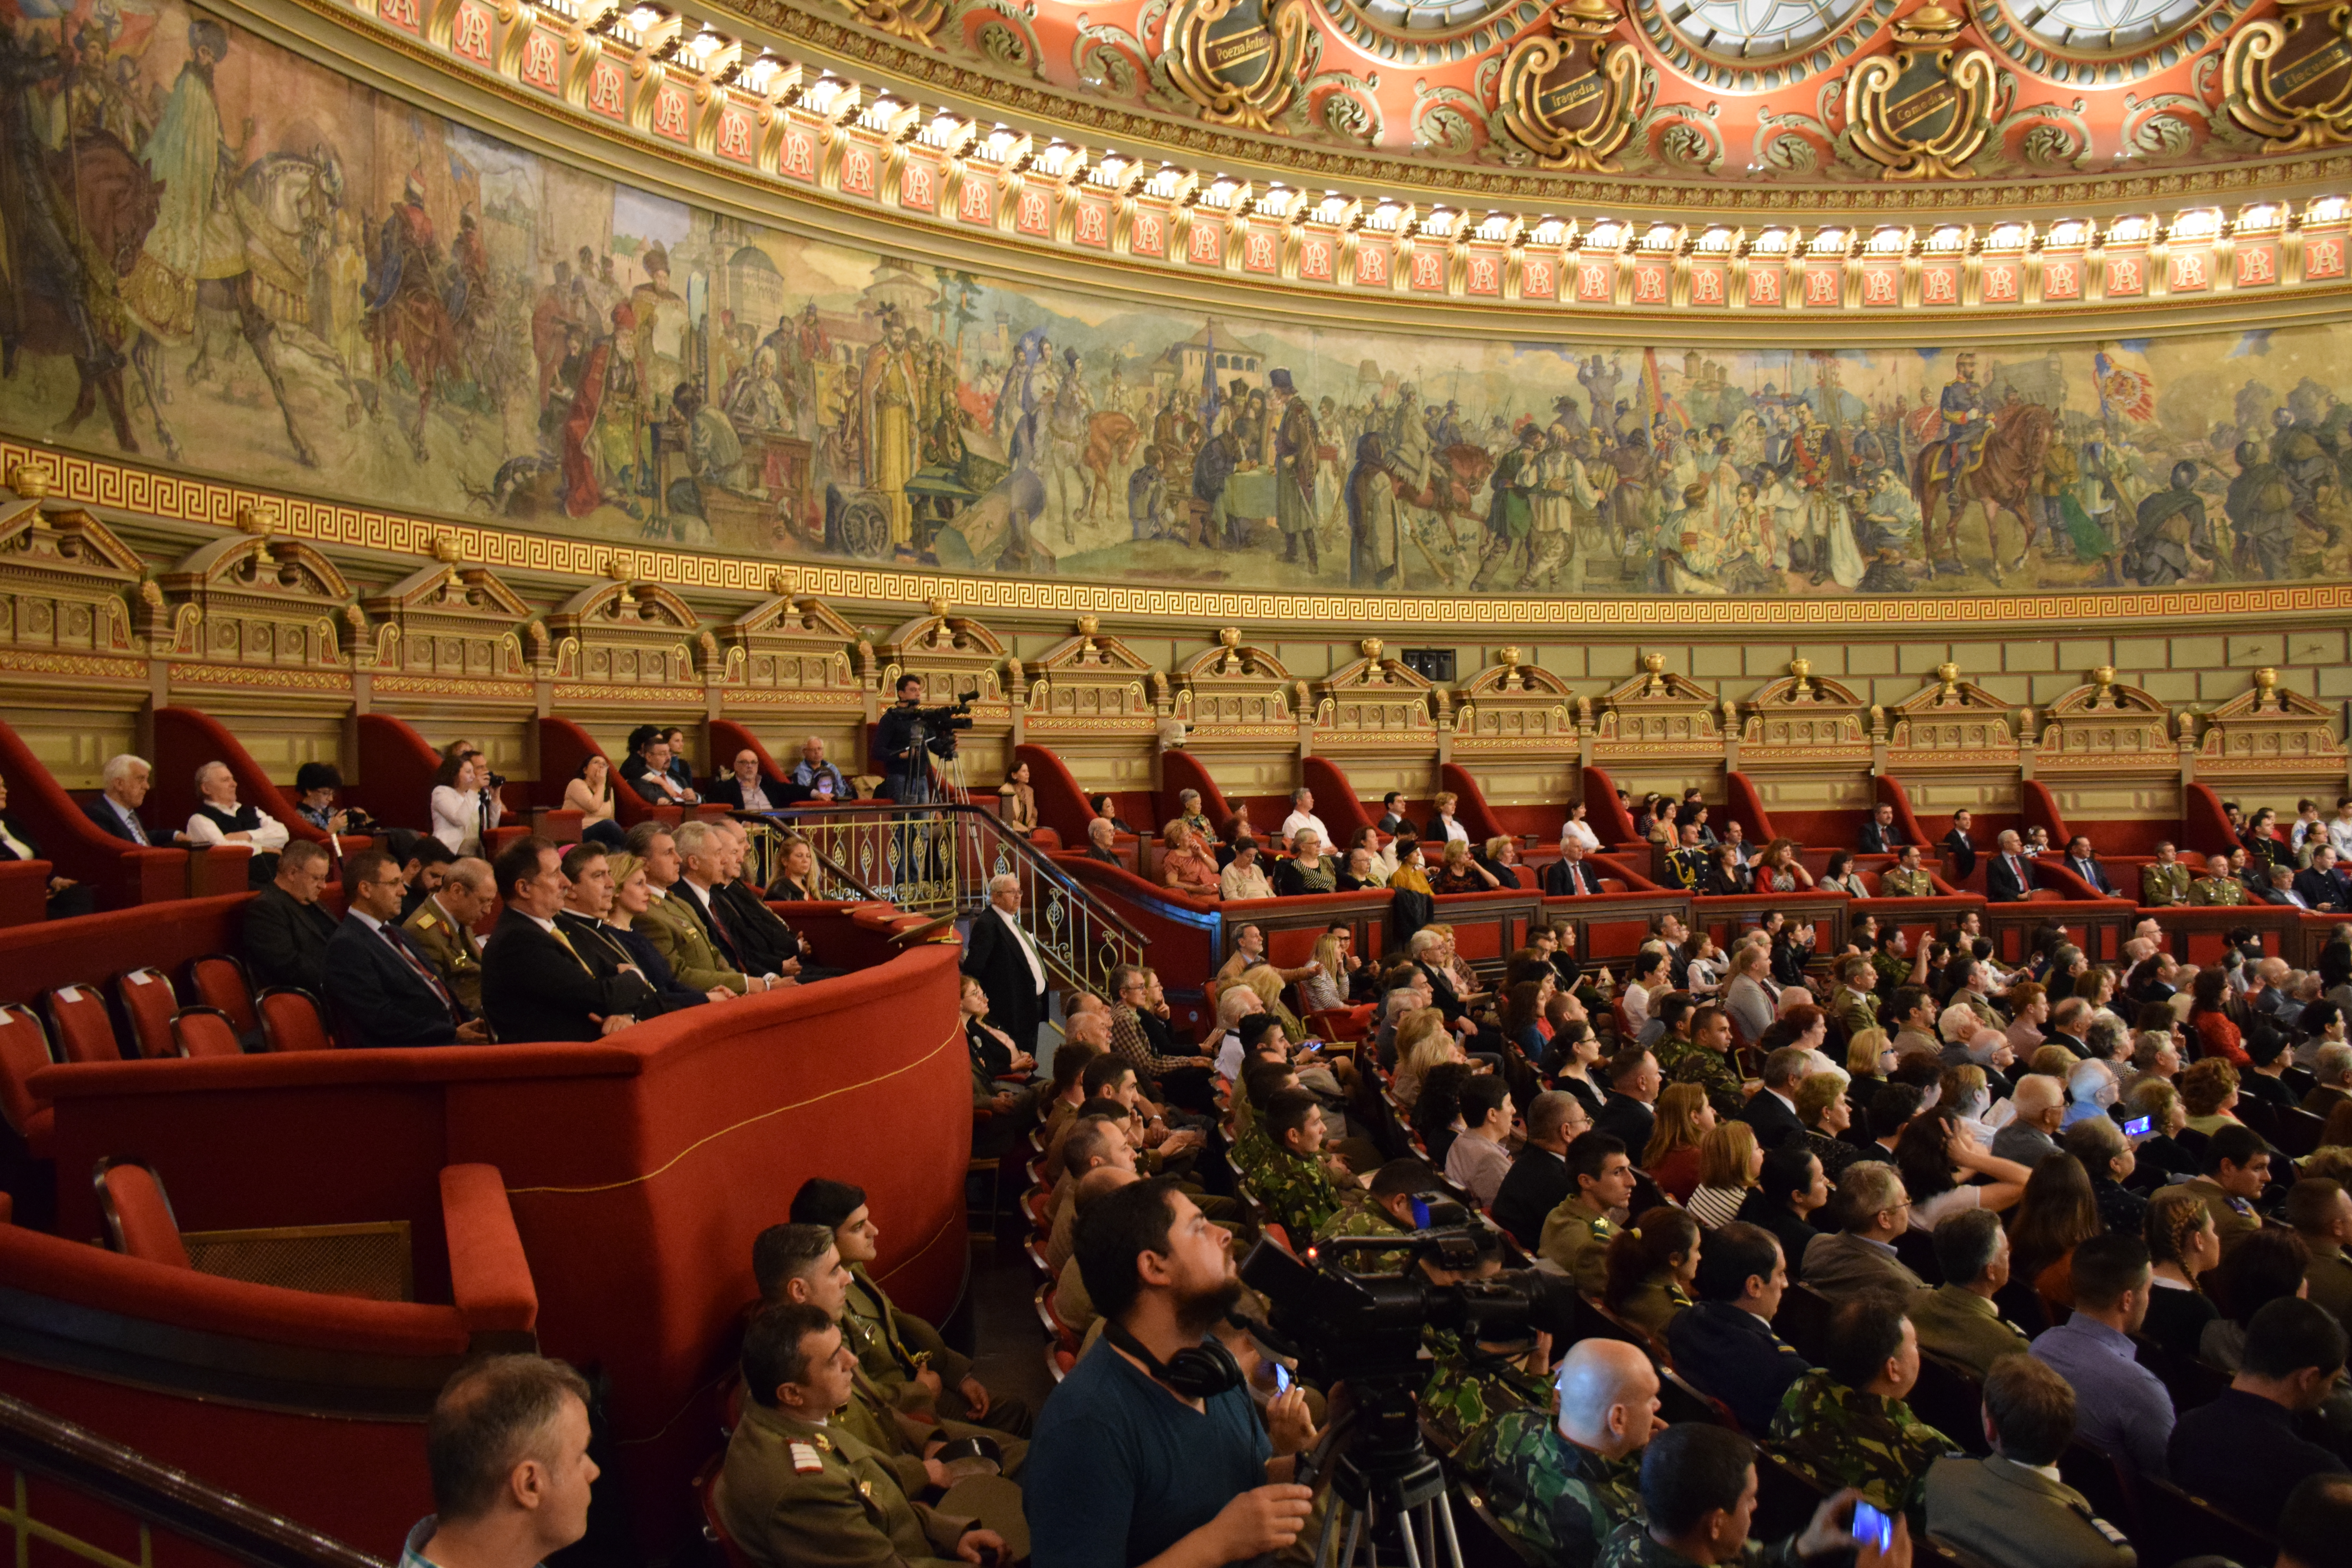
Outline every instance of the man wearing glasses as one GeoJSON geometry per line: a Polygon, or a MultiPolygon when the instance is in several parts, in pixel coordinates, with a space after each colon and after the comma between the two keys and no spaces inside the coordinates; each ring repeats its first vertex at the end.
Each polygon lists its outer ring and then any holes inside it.
{"type": "Polygon", "coordinates": [[[1867,1289],[1923,1289],[1924,1282],[1895,1253],[1893,1243],[1909,1226],[1911,1203],[1895,1166],[1879,1161],[1862,1161],[1850,1166],[1841,1180],[1833,1201],[1843,1228],[1838,1233],[1813,1237],[1804,1254],[1801,1278],[1807,1286],[1833,1300],[1842,1300],[1867,1289]]]}

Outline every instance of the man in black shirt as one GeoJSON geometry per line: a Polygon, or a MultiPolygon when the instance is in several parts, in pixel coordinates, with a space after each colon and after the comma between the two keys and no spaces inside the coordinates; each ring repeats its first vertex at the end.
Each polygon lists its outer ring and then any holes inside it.
{"type": "Polygon", "coordinates": [[[2273,1300],[2255,1314],[2248,1327],[2241,1368],[2229,1389],[2210,1404],[2179,1417],[2168,1447],[2168,1468],[2179,1483],[2259,1529],[2278,1521],[2291,1493],[2308,1476],[2347,1472],[2337,1455],[2296,1435],[2296,1416],[2316,1409],[2327,1396],[2347,1359],[2347,1332],[2324,1309],[2305,1299],[2288,1297],[2273,1300]]]}
{"type": "Polygon", "coordinates": [[[944,758],[954,754],[953,733],[938,721],[936,715],[927,720],[922,707],[925,691],[923,677],[908,673],[900,677],[896,688],[897,704],[882,713],[877,725],[876,752],[886,773],[885,794],[900,804],[924,803],[931,798],[930,774],[926,752],[944,758]],[[919,740],[918,725],[924,731],[919,740]]]}
{"type": "Polygon", "coordinates": [[[317,842],[296,839],[278,854],[275,879],[262,889],[245,911],[242,940],[246,965],[255,988],[291,986],[306,990],[315,998],[324,996],[326,952],[338,923],[318,902],[328,874],[328,855],[317,842]]]}

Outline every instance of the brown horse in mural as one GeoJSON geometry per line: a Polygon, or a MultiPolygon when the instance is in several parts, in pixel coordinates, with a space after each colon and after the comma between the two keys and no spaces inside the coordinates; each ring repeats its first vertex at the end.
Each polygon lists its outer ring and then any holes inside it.
{"type": "Polygon", "coordinates": [[[1085,443],[1078,464],[1085,494],[1079,515],[1087,519],[1097,514],[1097,509],[1106,506],[1112,493],[1111,475],[1114,468],[1126,467],[1133,457],[1140,432],[1135,421],[1125,413],[1102,412],[1092,415],[1087,423],[1085,443]]]}
{"type": "Polygon", "coordinates": [[[1993,430],[1984,440],[1980,460],[1975,468],[1949,479],[1930,478],[1936,446],[1924,447],[1913,462],[1912,489],[1920,509],[1923,544],[1930,574],[1947,552],[1952,563],[1959,563],[1959,521],[1972,502],[1983,507],[1993,579],[1999,582],[2001,569],[1994,522],[2004,510],[2017,518],[2024,539],[2011,568],[2022,564],[2035,540],[2039,521],[2032,500],[2058,425],[2057,412],[2039,404],[2012,402],[1995,411],[1993,430]],[[1938,503],[1945,507],[1940,536],[1936,519],[1938,503]]]}

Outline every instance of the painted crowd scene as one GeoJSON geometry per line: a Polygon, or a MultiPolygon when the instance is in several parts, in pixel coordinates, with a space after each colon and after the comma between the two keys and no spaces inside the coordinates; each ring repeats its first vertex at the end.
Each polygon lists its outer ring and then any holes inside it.
{"type": "Polygon", "coordinates": [[[1600,350],[1521,324],[1518,339],[1304,329],[999,285],[940,262],[878,256],[746,224],[572,171],[362,88],[206,15],[146,0],[15,0],[0,48],[0,424],[17,435],[372,504],[657,545],[1163,584],[1571,595],[1884,595],[2304,580],[2352,576],[2351,361],[2343,328],[2067,342],[2039,350],[1600,350]]]}

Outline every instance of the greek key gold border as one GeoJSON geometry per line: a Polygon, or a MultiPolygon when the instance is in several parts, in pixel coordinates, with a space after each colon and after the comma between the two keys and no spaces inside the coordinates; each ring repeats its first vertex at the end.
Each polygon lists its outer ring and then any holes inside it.
{"type": "MultiPolygon", "coordinates": [[[[392,512],[149,469],[15,440],[0,439],[0,475],[22,463],[47,468],[54,500],[229,529],[247,510],[272,521],[279,532],[315,543],[430,558],[437,539],[453,538],[464,561],[499,568],[603,578],[623,564],[635,579],[682,589],[918,606],[935,599],[959,609],[1067,615],[1094,612],[1181,621],[1311,623],[1429,628],[1435,632],[1560,627],[1610,631],[1796,628],[1956,629],[1980,623],[2025,627],[2198,616],[2303,616],[2352,611],[2352,583],[2074,594],[1892,597],[1733,598],[1684,596],[1586,598],[1248,592],[977,576],[787,558],[731,557],[538,533],[464,520],[392,512]]],[[[293,670],[239,673],[202,665],[184,667],[192,681],[244,680],[257,676],[303,685],[350,679],[293,670]]],[[[585,697],[638,700],[699,688],[616,688],[563,683],[558,689],[585,697]]]]}

